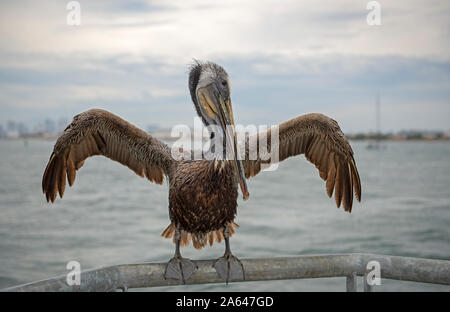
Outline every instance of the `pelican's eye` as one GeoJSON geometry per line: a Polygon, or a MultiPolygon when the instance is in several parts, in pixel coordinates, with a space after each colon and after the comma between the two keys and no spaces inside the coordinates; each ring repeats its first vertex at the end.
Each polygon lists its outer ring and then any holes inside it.
{"type": "Polygon", "coordinates": [[[227,81],[223,80],[221,83],[223,87],[227,87],[227,81]]]}

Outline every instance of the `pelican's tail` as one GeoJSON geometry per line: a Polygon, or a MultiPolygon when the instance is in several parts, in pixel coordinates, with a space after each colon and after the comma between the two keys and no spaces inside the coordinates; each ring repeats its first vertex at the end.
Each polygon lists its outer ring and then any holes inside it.
{"type": "MultiPolygon", "coordinates": [[[[200,249],[206,246],[209,241],[210,246],[212,246],[214,242],[220,243],[224,238],[223,233],[224,227],[220,228],[220,229],[204,233],[190,233],[184,230],[180,230],[181,233],[180,246],[184,246],[189,245],[192,238],[193,245],[196,249],[200,249]]],[[[175,226],[172,222],[163,232],[160,236],[167,238],[172,238],[175,244],[175,226]]],[[[235,229],[240,226],[234,222],[229,222],[229,238],[235,233],[235,229]]]]}

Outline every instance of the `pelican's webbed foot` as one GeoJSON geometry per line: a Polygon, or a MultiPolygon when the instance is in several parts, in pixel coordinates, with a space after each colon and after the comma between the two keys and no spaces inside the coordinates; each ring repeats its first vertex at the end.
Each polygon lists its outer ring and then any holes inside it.
{"type": "Polygon", "coordinates": [[[175,279],[180,281],[184,284],[188,280],[198,267],[194,262],[187,258],[183,258],[180,256],[174,256],[167,264],[164,276],[167,279],[175,279]]]}
{"type": "Polygon", "coordinates": [[[194,262],[187,258],[182,258],[180,251],[180,242],[181,234],[178,226],[175,231],[175,254],[173,258],[167,263],[166,268],[164,275],[165,279],[173,279],[178,280],[185,284],[186,280],[189,279],[198,267],[194,262]]]}
{"type": "Polygon", "coordinates": [[[240,260],[231,253],[229,238],[230,234],[229,229],[229,225],[227,225],[224,230],[223,233],[225,240],[225,251],[224,256],[218,259],[214,262],[213,266],[216,270],[219,276],[228,284],[229,281],[236,280],[245,280],[244,268],[240,260]]]}
{"type": "Polygon", "coordinates": [[[216,260],[213,266],[216,270],[219,276],[228,284],[229,281],[238,280],[245,280],[244,268],[240,260],[231,253],[227,251],[224,256],[216,260]]]}

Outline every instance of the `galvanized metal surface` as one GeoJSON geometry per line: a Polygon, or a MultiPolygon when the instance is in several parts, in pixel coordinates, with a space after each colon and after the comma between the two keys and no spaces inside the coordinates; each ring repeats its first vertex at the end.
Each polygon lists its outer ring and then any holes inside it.
{"type": "Polygon", "coordinates": [[[357,290],[357,274],[358,273],[354,272],[349,276],[347,276],[346,281],[346,288],[347,292],[356,292],[357,290]]]}
{"type": "MultiPolygon", "coordinates": [[[[241,259],[245,271],[246,281],[254,281],[333,277],[347,277],[347,289],[356,290],[356,279],[354,272],[359,276],[364,276],[367,272],[367,262],[372,261],[379,261],[381,270],[381,278],[408,281],[450,285],[450,261],[369,254],[340,254],[336,255],[320,255],[261,259],[241,259]]],[[[81,286],[69,286],[66,282],[66,275],[41,281],[4,289],[2,291],[104,291],[114,291],[118,289],[125,289],[161,286],[179,285],[179,281],[163,279],[166,263],[144,263],[140,264],[125,264],[86,271],[81,273],[81,286]]],[[[198,266],[197,270],[186,283],[191,284],[223,283],[212,266],[215,260],[201,260],[195,261],[198,266]]]]}
{"type": "Polygon", "coordinates": [[[374,286],[368,283],[368,277],[366,273],[362,278],[363,280],[364,292],[373,292],[374,290],[374,286]]]}

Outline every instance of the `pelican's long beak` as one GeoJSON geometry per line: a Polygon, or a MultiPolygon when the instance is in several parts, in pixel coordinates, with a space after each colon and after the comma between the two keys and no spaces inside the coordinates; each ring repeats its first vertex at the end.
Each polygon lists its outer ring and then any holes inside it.
{"type": "Polygon", "coordinates": [[[198,96],[206,113],[212,117],[211,115],[217,116],[220,122],[220,125],[227,140],[227,148],[232,147],[233,149],[233,153],[234,163],[239,176],[240,187],[243,195],[243,199],[246,200],[249,198],[249,194],[245,177],[242,160],[237,158],[239,153],[237,141],[237,137],[232,109],[231,100],[229,99],[224,99],[214,84],[211,84],[198,90],[198,96]]]}

